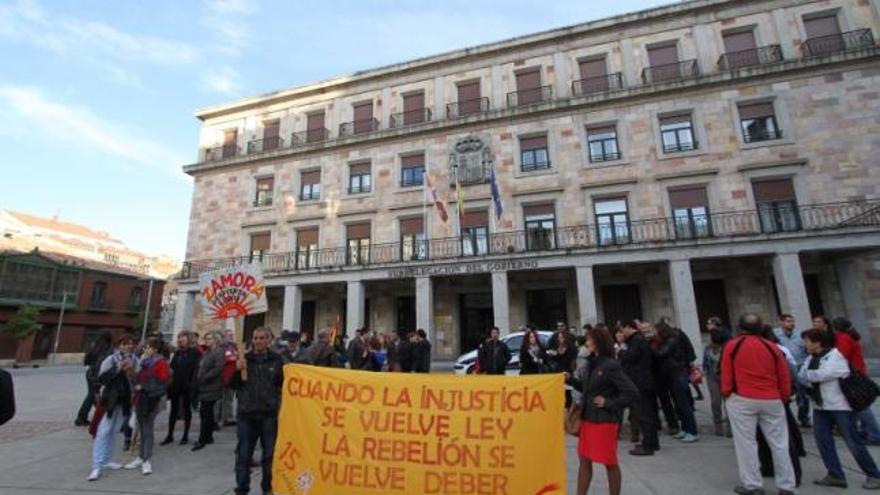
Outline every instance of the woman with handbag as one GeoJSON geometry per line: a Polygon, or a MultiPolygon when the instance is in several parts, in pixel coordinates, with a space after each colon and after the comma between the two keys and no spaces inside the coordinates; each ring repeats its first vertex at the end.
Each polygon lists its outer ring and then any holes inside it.
{"type": "MultiPolygon", "coordinates": [[[[833,319],[831,325],[834,337],[834,346],[849,363],[851,367],[865,375],[869,375],[861,343],[861,336],[848,319],[838,317],[833,319]]],[[[870,407],[857,412],[857,429],[862,439],[869,445],[875,446],[880,445],[880,427],[870,407]]]]}
{"type": "Polygon", "coordinates": [[[152,466],[151,462],[154,443],[154,425],[161,401],[165,394],[170,377],[169,367],[167,361],[161,353],[162,347],[162,341],[154,336],[146,341],[140,363],[140,368],[135,379],[133,403],[137,420],[137,425],[140,441],[139,456],[124,466],[125,469],[131,469],[142,468],[142,474],[147,475],[152,474],[152,466]]]}
{"type": "Polygon", "coordinates": [[[578,448],[579,462],[578,480],[576,495],[586,495],[592,479],[592,462],[606,465],[610,495],[620,495],[622,483],[622,474],[618,462],[617,451],[618,433],[624,409],[634,402],[638,395],[638,390],[614,358],[614,342],[609,331],[604,328],[595,328],[587,332],[586,345],[591,352],[588,361],[586,376],[581,379],[572,377],[570,373],[566,373],[568,383],[581,389],[583,394],[580,404],[572,407],[567,422],[567,430],[576,427],[576,418],[579,412],[580,419],[578,448]]]}
{"type": "Polygon", "coordinates": [[[880,490],[880,471],[868,450],[859,437],[856,428],[856,416],[841,388],[840,380],[849,377],[851,372],[849,363],[836,348],[828,346],[827,331],[815,328],[802,333],[809,356],[803,364],[798,375],[799,381],[808,387],[808,393],[813,405],[813,428],[817,446],[824,464],[828,472],[824,478],[814,481],[816,485],[846,488],[847,482],[837,453],[832,430],[837,426],[847,446],[860,468],[868,476],[862,488],[870,490],[880,490]]]}

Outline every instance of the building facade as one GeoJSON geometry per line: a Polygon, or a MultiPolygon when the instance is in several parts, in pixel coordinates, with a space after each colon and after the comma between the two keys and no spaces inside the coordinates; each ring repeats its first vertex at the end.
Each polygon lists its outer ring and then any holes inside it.
{"type": "Polygon", "coordinates": [[[474,347],[493,323],[506,332],[529,322],[548,329],[559,319],[574,325],[630,318],[672,317],[697,342],[704,319],[719,315],[728,322],[744,312],[755,312],[772,321],[779,312],[793,313],[804,329],[812,314],[847,315],[873,339],[880,330],[880,49],[875,42],[880,26],[880,0],[696,0],[544,32],[380,68],[200,110],[199,160],[184,169],[195,178],[188,243],[177,305],[175,329],[213,325],[200,316],[197,274],[242,261],[261,261],[269,287],[269,312],[245,323],[311,332],[342,318],[348,331],[364,325],[380,331],[421,327],[429,332],[436,358],[448,359],[474,347]]]}
{"type": "Polygon", "coordinates": [[[109,331],[118,336],[128,331],[140,335],[148,304],[150,328],[156,328],[162,307],[162,298],[165,281],[148,277],[116,266],[85,259],[35,250],[30,252],[0,251],[0,328],[25,304],[36,306],[41,310],[39,319],[42,329],[31,339],[17,342],[4,332],[0,331],[0,363],[17,357],[19,361],[48,359],[55,351],[58,336],[56,363],[81,363],[83,354],[101,333],[109,331]]]}

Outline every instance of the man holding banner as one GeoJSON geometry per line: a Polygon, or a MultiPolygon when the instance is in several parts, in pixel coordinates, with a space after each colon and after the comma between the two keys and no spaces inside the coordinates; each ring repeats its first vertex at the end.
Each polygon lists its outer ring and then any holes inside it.
{"type": "Polygon", "coordinates": [[[236,371],[232,379],[232,387],[238,390],[238,409],[237,422],[238,444],[236,454],[235,471],[236,483],[235,494],[248,494],[250,489],[250,466],[257,440],[260,439],[262,454],[262,476],[261,487],[264,494],[272,494],[272,462],[277,429],[277,421],[280,404],[284,361],[280,355],[268,348],[274,340],[270,331],[262,326],[254,330],[252,338],[252,350],[244,354],[239,354],[236,363],[236,371]]]}

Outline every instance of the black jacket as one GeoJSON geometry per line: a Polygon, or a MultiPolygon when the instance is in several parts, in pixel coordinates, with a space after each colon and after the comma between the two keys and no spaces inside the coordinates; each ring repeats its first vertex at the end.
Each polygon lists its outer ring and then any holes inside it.
{"type": "Polygon", "coordinates": [[[573,377],[568,380],[569,385],[578,387],[582,390],[581,415],[582,420],[598,423],[618,423],[622,420],[623,410],[637,398],[638,390],[631,380],[627,377],[619,363],[610,357],[590,355],[588,359],[587,377],[582,380],[573,377]],[[593,400],[598,396],[602,396],[605,400],[604,406],[600,408],[594,405],[593,400]]]}
{"type": "Polygon", "coordinates": [[[171,381],[168,387],[167,395],[171,398],[190,394],[193,388],[199,366],[200,354],[196,349],[187,347],[176,351],[170,361],[169,366],[172,372],[171,381]]]}
{"type": "Polygon", "coordinates": [[[520,359],[519,363],[521,375],[532,374],[537,374],[545,372],[548,362],[546,352],[543,348],[538,347],[538,351],[537,356],[533,356],[526,347],[525,349],[521,348],[519,353],[520,359]]]}
{"type": "Polygon", "coordinates": [[[653,391],[656,387],[653,374],[653,365],[654,359],[653,350],[643,335],[639,331],[626,340],[626,349],[621,349],[618,353],[617,357],[624,371],[640,391],[653,391]]]}
{"type": "Polygon", "coordinates": [[[431,353],[431,343],[427,340],[420,340],[411,344],[412,358],[412,371],[419,373],[427,373],[430,371],[431,353]]]}
{"type": "Polygon", "coordinates": [[[232,377],[231,387],[238,390],[238,414],[244,416],[265,415],[272,416],[277,415],[280,406],[281,392],[283,381],[283,358],[276,352],[269,350],[261,354],[251,351],[245,354],[247,369],[247,381],[242,380],[241,371],[237,370],[232,377]]]}
{"type": "MultiPolygon", "coordinates": [[[[98,375],[97,379],[98,383],[102,386],[100,396],[100,402],[104,407],[107,415],[111,414],[117,405],[121,407],[124,415],[128,416],[131,412],[132,390],[132,386],[131,379],[125,371],[123,371],[117,363],[117,355],[111,353],[98,367],[106,369],[98,375]],[[107,362],[106,367],[103,362],[107,362]]],[[[132,356],[127,359],[134,359],[132,356]]]]}
{"type": "Polygon", "coordinates": [[[362,338],[359,336],[353,339],[349,344],[347,351],[348,362],[351,369],[359,370],[368,369],[371,367],[369,351],[367,353],[367,347],[362,338]]]}
{"type": "Polygon", "coordinates": [[[323,367],[339,367],[340,365],[335,348],[328,343],[320,342],[312,343],[306,350],[301,352],[297,357],[297,362],[323,367]]]}
{"type": "Polygon", "coordinates": [[[400,371],[407,372],[412,371],[413,367],[412,358],[412,345],[407,339],[396,338],[387,349],[387,358],[390,371],[400,371]]]}
{"type": "Polygon", "coordinates": [[[560,354],[558,348],[548,348],[547,352],[548,370],[555,373],[572,372],[577,358],[577,349],[574,345],[570,345],[560,354]]]}
{"type": "Polygon", "coordinates": [[[690,364],[696,360],[695,352],[689,339],[683,331],[676,329],[672,335],[660,344],[654,352],[656,357],[659,361],[659,367],[661,371],[667,375],[687,370],[690,364]]]}
{"type": "Polygon", "coordinates": [[[505,343],[499,340],[495,341],[491,340],[487,340],[482,343],[478,351],[478,361],[481,374],[488,374],[501,375],[505,374],[506,368],[511,358],[511,352],[505,343]]]}
{"type": "Polygon", "coordinates": [[[11,375],[7,371],[0,369],[0,425],[4,424],[13,418],[15,414],[15,402],[13,381],[11,375]]]}

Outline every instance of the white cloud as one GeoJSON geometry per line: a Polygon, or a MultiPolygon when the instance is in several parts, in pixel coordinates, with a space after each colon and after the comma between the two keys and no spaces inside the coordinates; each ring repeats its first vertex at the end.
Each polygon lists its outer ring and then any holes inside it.
{"type": "Polygon", "coordinates": [[[235,95],[241,90],[241,78],[238,72],[230,67],[223,67],[222,69],[205,73],[202,77],[201,81],[202,89],[226,95],[235,95]]]}
{"type": "Polygon", "coordinates": [[[211,33],[213,49],[225,56],[236,57],[241,55],[249,44],[251,31],[248,19],[257,9],[255,2],[246,0],[208,0],[204,3],[206,12],[201,22],[211,33]]]}
{"type": "Polygon", "coordinates": [[[205,3],[208,10],[222,14],[248,14],[253,12],[256,10],[256,6],[254,2],[249,0],[207,0],[205,3]]]}
{"type": "Polygon", "coordinates": [[[93,150],[128,161],[151,167],[179,179],[185,179],[180,167],[187,159],[169,150],[160,143],[129,133],[120,124],[104,120],[87,108],[75,106],[54,100],[35,88],[26,86],[8,85],[0,85],[0,110],[5,114],[14,114],[41,134],[50,135],[54,138],[74,145],[93,150]]]}

